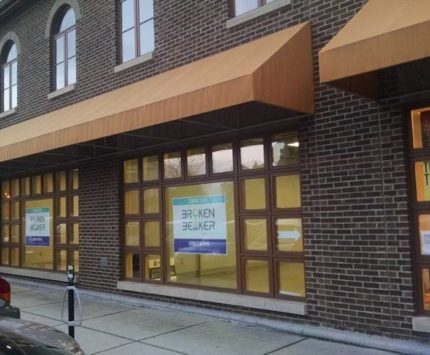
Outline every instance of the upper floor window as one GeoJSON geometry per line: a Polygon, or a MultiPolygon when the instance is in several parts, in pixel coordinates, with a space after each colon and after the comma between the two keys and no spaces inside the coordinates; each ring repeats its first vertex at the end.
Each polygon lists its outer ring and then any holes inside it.
{"type": "Polygon", "coordinates": [[[17,49],[16,44],[10,41],[5,44],[4,52],[2,58],[2,98],[3,96],[2,105],[2,111],[5,112],[14,108],[17,106],[17,49]]]}
{"type": "Polygon", "coordinates": [[[153,8],[153,0],[120,0],[121,16],[121,61],[125,62],[153,51],[154,49],[154,31],[153,8]]]}
{"type": "Polygon", "coordinates": [[[70,7],[65,7],[60,13],[54,29],[54,48],[55,84],[55,89],[58,90],[62,88],[75,83],[76,81],[76,20],[74,10],[70,7]]]}
{"type": "Polygon", "coordinates": [[[234,12],[235,16],[238,16],[255,9],[263,6],[276,0],[234,0],[234,12]]]}

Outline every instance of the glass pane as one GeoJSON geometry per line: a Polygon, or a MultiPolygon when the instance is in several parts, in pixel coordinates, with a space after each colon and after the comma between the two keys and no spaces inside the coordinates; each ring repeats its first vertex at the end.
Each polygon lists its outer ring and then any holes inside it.
{"type": "Polygon", "coordinates": [[[234,185],[232,181],[222,182],[167,187],[165,191],[166,215],[166,248],[170,264],[170,269],[168,274],[170,282],[220,288],[237,289],[237,271],[235,221],[235,200],[234,185]]]}
{"type": "Polygon", "coordinates": [[[11,109],[10,104],[10,89],[5,89],[3,95],[3,105],[4,111],[7,111],[11,109]]]}
{"type": "Polygon", "coordinates": [[[264,161],[265,163],[264,154],[264,147],[262,138],[256,138],[258,139],[253,139],[241,142],[240,154],[241,158],[241,168],[245,170],[251,169],[255,169],[264,168],[264,161]]]}
{"type": "Polygon", "coordinates": [[[2,250],[2,265],[9,265],[9,248],[5,247],[3,247],[2,250]]]}
{"type": "Polygon", "coordinates": [[[11,108],[13,108],[17,107],[17,85],[15,85],[11,87],[11,108]]]}
{"type": "Polygon", "coordinates": [[[203,148],[198,148],[196,149],[192,149],[187,151],[187,173],[189,176],[193,176],[202,175],[206,174],[206,158],[205,149],[203,148]]]}
{"type": "Polygon", "coordinates": [[[57,250],[56,254],[57,258],[57,270],[64,271],[66,271],[67,267],[67,251],[65,250],[57,250]]]}
{"type": "Polygon", "coordinates": [[[32,194],[41,194],[42,190],[41,176],[39,175],[32,177],[32,194]]]}
{"type": "Polygon", "coordinates": [[[30,186],[31,180],[30,182],[30,177],[26,177],[21,180],[22,181],[23,195],[26,196],[30,195],[30,186]]]}
{"type": "Polygon", "coordinates": [[[233,171],[233,155],[232,144],[227,144],[219,145],[212,147],[212,171],[215,173],[219,173],[233,171]]]}
{"type": "Polygon", "coordinates": [[[139,246],[140,236],[140,223],[138,222],[126,222],[125,227],[125,245],[128,246],[139,246]]]}
{"type": "Polygon", "coordinates": [[[12,224],[11,227],[11,242],[14,243],[19,243],[20,239],[20,225],[18,224],[12,224]]]}
{"type": "Polygon", "coordinates": [[[67,201],[66,197],[60,197],[59,200],[59,210],[57,210],[57,213],[58,217],[67,217],[67,201]]]}
{"type": "Polygon", "coordinates": [[[9,181],[7,180],[3,180],[5,181],[2,181],[2,198],[10,198],[10,188],[9,181]]]}
{"type": "Polygon", "coordinates": [[[235,0],[235,15],[237,16],[254,9],[258,7],[258,0],[235,0]]]}
{"type": "Polygon", "coordinates": [[[154,155],[154,156],[143,157],[143,181],[149,181],[158,180],[159,176],[158,156],[154,155]]]}
{"type": "Polygon", "coordinates": [[[136,46],[135,32],[134,28],[133,28],[122,34],[122,61],[125,62],[132,59],[136,57],[136,51],[135,44],[136,46]]]}
{"type": "Polygon", "coordinates": [[[174,153],[170,153],[164,154],[164,176],[166,179],[173,178],[178,178],[182,176],[181,167],[181,156],[180,152],[172,152],[174,153]]]}
{"type": "Polygon", "coordinates": [[[423,299],[423,306],[424,310],[429,311],[430,309],[430,273],[428,268],[424,268],[426,269],[422,269],[422,279],[423,299]]]}
{"type": "Polygon", "coordinates": [[[128,278],[140,278],[140,258],[139,254],[131,253],[126,253],[125,258],[125,277],[128,278]]]}
{"type": "Polygon", "coordinates": [[[15,43],[10,47],[9,51],[8,56],[6,60],[6,62],[9,62],[17,58],[17,48],[15,43]]]}
{"type": "Polygon", "coordinates": [[[64,171],[60,171],[62,172],[57,173],[57,179],[58,187],[60,191],[66,191],[67,187],[66,178],[66,172],[64,171]]]}
{"type": "Polygon", "coordinates": [[[430,161],[424,161],[420,162],[415,162],[415,171],[416,189],[417,201],[430,201],[430,161]]]}
{"type": "Polygon", "coordinates": [[[161,264],[160,255],[146,255],[145,258],[145,278],[146,280],[157,281],[161,281],[161,264]]]}
{"type": "Polygon", "coordinates": [[[246,290],[252,292],[256,292],[269,293],[269,273],[268,262],[263,260],[246,260],[245,267],[245,274],[246,290]]]}
{"type": "Polygon", "coordinates": [[[122,32],[134,26],[135,21],[135,17],[134,0],[124,0],[122,3],[122,10],[121,8],[122,14],[122,32]]]}
{"type": "Polygon", "coordinates": [[[67,33],[67,57],[70,58],[75,57],[76,55],[76,30],[73,30],[67,33]]]}
{"type": "Polygon", "coordinates": [[[11,194],[12,198],[21,196],[20,195],[20,180],[18,179],[13,179],[11,182],[11,194]]]}
{"type": "Polygon", "coordinates": [[[159,213],[159,190],[158,188],[155,188],[151,189],[145,189],[143,192],[143,205],[144,213],[147,214],[155,213],[159,213]]]}
{"type": "Polygon", "coordinates": [[[145,22],[140,25],[140,55],[144,55],[143,54],[152,52],[154,49],[155,44],[154,25],[154,21],[152,20],[148,20],[150,21],[145,22]]]}
{"type": "Polygon", "coordinates": [[[277,248],[279,251],[292,252],[303,252],[302,226],[301,218],[281,218],[276,220],[276,226],[277,248]]]}
{"type": "Polygon", "coordinates": [[[44,193],[49,193],[53,192],[54,187],[53,184],[53,174],[45,174],[43,177],[43,189],[44,193]]]}
{"type": "Polygon", "coordinates": [[[9,243],[10,239],[9,225],[7,224],[3,224],[2,227],[2,241],[5,243],[9,243]]]}
{"type": "Polygon", "coordinates": [[[275,178],[276,184],[276,208],[297,208],[301,206],[300,175],[288,175],[286,176],[278,176],[275,178]]]}
{"type": "Polygon", "coordinates": [[[138,182],[138,160],[136,159],[132,159],[134,160],[130,160],[124,161],[124,183],[134,183],[138,182]]]}
{"type": "Polygon", "coordinates": [[[9,202],[7,201],[3,202],[2,203],[2,220],[8,220],[10,219],[9,206],[9,202]]]}
{"type": "Polygon", "coordinates": [[[75,25],[76,21],[74,12],[72,8],[70,8],[66,13],[64,16],[62,21],[61,24],[59,32],[65,31],[67,29],[75,25]]]}
{"type": "Polygon", "coordinates": [[[18,201],[12,201],[11,204],[11,219],[14,220],[20,219],[20,202],[18,201]]]}
{"type": "Polygon", "coordinates": [[[56,89],[58,90],[64,87],[65,85],[65,62],[56,65],[56,89]]]}
{"type": "Polygon", "coordinates": [[[19,266],[20,261],[19,260],[19,248],[12,248],[11,251],[11,256],[10,254],[11,260],[11,266],[19,266]]]}
{"type": "Polygon", "coordinates": [[[71,257],[75,272],[79,272],[80,270],[80,264],[79,251],[75,250],[73,251],[72,252],[72,257],[71,257]]]}
{"type": "Polygon", "coordinates": [[[58,37],[55,42],[56,46],[56,62],[55,62],[57,65],[64,62],[65,60],[64,52],[65,50],[65,36],[63,35],[59,37],[58,37]]]}
{"type": "Polygon", "coordinates": [[[157,221],[147,221],[149,222],[144,222],[144,241],[145,247],[160,247],[160,223],[157,221]]]}
{"type": "Polygon", "coordinates": [[[5,89],[9,88],[10,84],[10,65],[7,65],[3,67],[3,84],[4,82],[3,88],[5,89]]]}
{"type": "Polygon", "coordinates": [[[70,85],[76,83],[76,57],[72,57],[74,58],[69,58],[67,64],[68,71],[67,72],[67,85],[70,85]]]}
{"type": "Polygon", "coordinates": [[[297,132],[289,132],[280,134],[273,137],[272,142],[272,166],[286,166],[298,163],[299,155],[298,157],[299,144],[297,132]]]}
{"type": "Polygon", "coordinates": [[[79,223],[73,223],[72,225],[70,239],[70,244],[75,244],[73,245],[79,244],[80,239],[79,230],[79,223]]]}
{"type": "Polygon", "coordinates": [[[12,85],[16,85],[17,83],[17,63],[16,61],[11,64],[12,73],[11,78],[11,83],[12,85]]]}
{"type": "Polygon", "coordinates": [[[60,223],[62,224],[57,224],[56,229],[56,238],[57,238],[56,242],[59,244],[66,244],[67,242],[67,228],[65,223],[60,223]]]}
{"type": "Polygon", "coordinates": [[[255,179],[247,179],[243,181],[244,187],[244,198],[245,202],[244,205],[245,209],[251,210],[260,209],[266,209],[266,199],[265,178],[257,178],[255,179]]]}
{"type": "Polygon", "coordinates": [[[22,254],[23,258],[22,262],[23,266],[27,267],[52,270],[54,267],[54,258],[55,256],[53,248],[54,244],[54,236],[53,199],[36,199],[26,200],[23,210],[24,211],[22,231],[23,250],[22,254]]]}
{"type": "Polygon", "coordinates": [[[244,219],[244,226],[245,248],[247,250],[255,250],[259,251],[260,250],[264,251],[267,250],[267,223],[266,219],[244,219]]]}
{"type": "Polygon", "coordinates": [[[279,262],[279,293],[282,295],[305,297],[305,286],[304,267],[304,263],[279,262]]]}
{"type": "Polygon", "coordinates": [[[141,23],[153,17],[153,0],[139,0],[139,15],[140,23],[141,23]]]}
{"type": "Polygon", "coordinates": [[[79,215],[79,196],[73,196],[73,200],[72,211],[71,215],[74,217],[78,217],[79,215]]]}
{"type": "Polygon", "coordinates": [[[72,183],[72,189],[74,190],[78,190],[79,188],[79,170],[77,169],[73,169],[72,171],[71,169],[72,183]]]}
{"type": "Polygon", "coordinates": [[[125,214],[138,214],[139,212],[139,194],[138,190],[133,190],[129,191],[126,191],[124,200],[125,214]]]}
{"type": "Polygon", "coordinates": [[[421,255],[430,255],[430,215],[419,215],[419,223],[420,243],[420,247],[421,255]]]}

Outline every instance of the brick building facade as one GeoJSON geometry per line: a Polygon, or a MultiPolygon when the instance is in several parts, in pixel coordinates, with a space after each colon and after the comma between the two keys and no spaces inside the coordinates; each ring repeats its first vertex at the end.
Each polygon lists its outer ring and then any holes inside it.
{"type": "MultiPolygon", "coordinates": [[[[2,145],[0,169],[3,186],[2,196],[11,189],[10,218],[1,217],[9,232],[3,231],[3,254],[1,273],[45,279],[61,279],[64,263],[79,263],[80,287],[265,316],[311,324],[398,337],[428,339],[430,314],[420,271],[430,264],[425,255],[418,258],[416,240],[422,229],[417,221],[427,198],[416,201],[414,162],[425,160],[425,147],[415,154],[410,112],[428,106],[428,60],[422,58],[376,69],[378,98],[366,98],[338,87],[321,83],[319,53],[366,4],[366,0],[275,0],[235,17],[232,1],[153,1],[154,48],[149,59],[129,66],[123,64],[120,52],[121,2],[112,0],[16,1],[3,0],[0,6],[0,44],[6,47],[11,38],[18,38],[18,103],[13,111],[0,114],[0,131],[20,136],[19,129],[31,129],[21,125],[47,116],[68,121],[67,108],[167,73],[238,48],[242,45],[309,22],[311,27],[312,78],[313,113],[293,108],[281,111],[271,105],[267,107],[239,105],[234,109],[218,109],[142,127],[133,139],[134,130],[116,135],[107,134],[68,145],[51,146],[29,153],[34,141],[11,141],[2,145]],[[126,191],[146,192],[145,181],[126,185],[123,162],[181,150],[184,158],[189,149],[203,145],[208,147],[231,142],[240,150],[242,140],[264,136],[267,159],[274,134],[297,131],[300,147],[297,167],[273,171],[269,168],[256,177],[266,179],[266,191],[281,191],[275,177],[298,173],[300,177],[301,203],[282,214],[275,201],[278,197],[267,197],[268,204],[274,204],[269,212],[247,213],[238,206],[234,218],[237,249],[243,248],[244,229],[238,224],[264,218],[274,231],[280,218],[301,218],[303,252],[277,253],[274,240],[268,242],[273,254],[238,252],[236,291],[184,282],[176,285],[168,271],[171,245],[163,241],[156,249],[141,249],[137,276],[127,277],[126,255],[134,249],[125,244],[127,204],[124,200],[126,191]],[[26,261],[30,251],[35,254],[40,246],[29,244],[24,223],[37,185],[35,176],[42,176],[43,182],[54,180],[51,187],[43,188],[37,201],[54,200],[53,210],[61,210],[61,171],[71,177],[65,180],[71,190],[64,193],[66,214],[56,213],[54,238],[60,238],[59,226],[64,225],[67,241],[41,246],[54,249],[52,265],[40,268],[26,261]],[[74,9],[76,18],[76,82],[68,92],[55,94],[52,32],[56,12],[64,6],[74,9]],[[280,264],[303,262],[304,266],[305,294],[281,294],[282,285],[280,264]],[[261,280],[253,290],[248,261],[268,262],[268,292],[260,290],[261,280]],[[146,283],[146,257],[163,256],[160,281],[146,283]],[[73,169],[79,169],[79,213],[72,213],[76,191],[73,187],[73,169]],[[8,157],[7,151],[25,143],[25,153],[8,157]],[[79,243],[74,243],[72,233],[79,223],[79,243]],[[26,177],[31,187],[31,198],[25,199],[26,177]],[[243,116],[254,110],[257,115],[244,123],[243,116]],[[189,296],[196,288],[203,290],[201,298],[189,296]],[[15,179],[20,185],[18,196],[12,194],[15,179]],[[13,229],[16,224],[19,236],[13,241],[13,229]],[[227,124],[239,114],[238,125],[227,124]],[[13,219],[15,201],[19,210],[13,219]],[[272,307],[261,306],[273,300],[272,307]],[[18,256],[13,262],[15,248],[18,256]]],[[[160,184],[160,212],[150,215],[151,222],[161,221],[161,239],[167,235],[169,202],[163,198],[173,186],[160,184]]],[[[239,184],[250,176],[238,170],[231,179],[235,181],[235,204],[239,204],[239,184]]],[[[209,184],[216,180],[211,169],[205,179],[186,180],[183,184],[209,184]]],[[[145,208],[141,206],[129,223],[146,224],[145,208]]],[[[2,65],[6,63],[4,51],[0,46],[2,65]]],[[[350,91],[362,93],[352,85],[350,91]]],[[[213,163],[214,155],[205,162],[213,163]]],[[[203,263],[207,255],[197,259],[203,263]]],[[[51,132],[44,139],[53,138],[51,132]]]]}

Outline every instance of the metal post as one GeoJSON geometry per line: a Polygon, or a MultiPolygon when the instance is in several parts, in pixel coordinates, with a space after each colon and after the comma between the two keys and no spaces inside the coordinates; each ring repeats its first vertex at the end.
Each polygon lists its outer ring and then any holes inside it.
{"type": "MultiPolygon", "coordinates": [[[[69,288],[68,289],[68,318],[69,322],[73,322],[74,320],[74,316],[75,312],[74,307],[74,291],[72,287],[74,286],[74,268],[72,265],[68,265],[67,270],[67,284],[69,288]]],[[[70,325],[72,323],[69,323],[69,334],[73,339],[75,336],[75,331],[74,326],[70,325]]]]}

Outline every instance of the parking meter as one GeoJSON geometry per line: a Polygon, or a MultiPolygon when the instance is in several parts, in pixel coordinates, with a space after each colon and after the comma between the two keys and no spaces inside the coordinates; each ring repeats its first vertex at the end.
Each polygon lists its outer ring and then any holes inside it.
{"type": "Polygon", "coordinates": [[[67,280],[68,286],[74,286],[74,282],[75,278],[74,268],[73,265],[68,265],[67,268],[67,280]]]}

